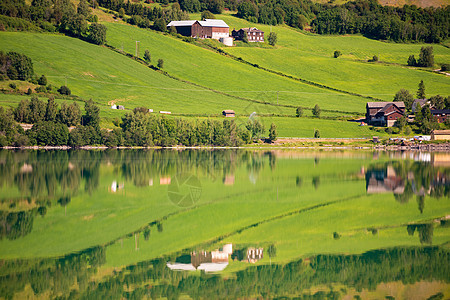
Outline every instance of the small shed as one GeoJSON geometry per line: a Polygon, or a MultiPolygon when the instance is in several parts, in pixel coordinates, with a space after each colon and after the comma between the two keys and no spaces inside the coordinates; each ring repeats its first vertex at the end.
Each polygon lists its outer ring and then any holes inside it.
{"type": "Polygon", "coordinates": [[[160,114],[171,114],[171,112],[169,111],[159,111],[160,114]]]}
{"type": "Polygon", "coordinates": [[[431,140],[450,140],[450,130],[433,130],[431,134],[431,140]]]}
{"type": "Polygon", "coordinates": [[[122,110],[124,110],[125,109],[123,105],[117,105],[117,109],[122,110]]]}
{"type": "Polygon", "coordinates": [[[223,110],[222,112],[223,116],[228,117],[235,117],[235,113],[234,110],[223,110]]]}

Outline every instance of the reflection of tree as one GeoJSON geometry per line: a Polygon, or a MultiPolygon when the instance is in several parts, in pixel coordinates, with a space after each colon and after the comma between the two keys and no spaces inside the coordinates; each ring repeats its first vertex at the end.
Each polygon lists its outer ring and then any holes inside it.
{"type": "Polygon", "coordinates": [[[79,293],[72,288],[76,285],[78,291],[88,291],[89,283],[96,271],[97,267],[105,263],[105,253],[103,247],[95,247],[79,253],[71,254],[61,258],[53,259],[10,260],[2,261],[2,276],[0,276],[0,294],[7,299],[12,299],[14,295],[22,291],[29,283],[35,295],[47,298],[54,298],[58,297],[62,294],[65,298],[79,293]]]}
{"type": "Polygon", "coordinates": [[[320,178],[319,176],[315,176],[314,178],[313,176],[312,183],[312,184],[316,190],[317,190],[320,184],[320,178]]]}
{"type": "Polygon", "coordinates": [[[417,195],[416,198],[416,200],[418,204],[418,208],[421,214],[422,214],[425,206],[425,197],[422,195],[417,195]]]}
{"type": "Polygon", "coordinates": [[[34,217],[37,212],[37,209],[34,210],[17,212],[10,212],[0,211],[0,240],[4,237],[13,240],[26,235],[30,233],[32,229],[33,225],[34,217]]]}
{"type": "Polygon", "coordinates": [[[433,224],[409,224],[411,225],[407,225],[407,229],[408,235],[413,236],[416,229],[419,235],[419,239],[421,244],[432,244],[432,240],[434,228],[433,224]]]}

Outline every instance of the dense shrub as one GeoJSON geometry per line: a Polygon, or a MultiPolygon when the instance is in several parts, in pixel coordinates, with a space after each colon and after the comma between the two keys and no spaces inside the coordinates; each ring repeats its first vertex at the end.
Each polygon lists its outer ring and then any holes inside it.
{"type": "Polygon", "coordinates": [[[42,121],[35,124],[31,129],[26,132],[32,144],[35,144],[41,146],[50,146],[67,145],[69,133],[67,126],[63,124],[47,121],[42,121]]]}

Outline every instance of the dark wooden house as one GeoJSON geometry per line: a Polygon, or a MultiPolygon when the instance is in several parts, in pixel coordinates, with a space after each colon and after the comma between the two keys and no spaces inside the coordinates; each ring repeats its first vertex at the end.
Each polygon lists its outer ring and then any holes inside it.
{"type": "Polygon", "coordinates": [[[405,113],[405,106],[403,102],[368,102],[366,106],[366,122],[372,125],[385,126],[390,127],[394,125],[398,118],[402,117],[405,113]]]}
{"type": "Polygon", "coordinates": [[[435,117],[436,117],[438,123],[442,123],[446,121],[446,120],[450,114],[450,109],[431,109],[431,114],[435,117]]]}
{"type": "Polygon", "coordinates": [[[236,40],[243,40],[245,35],[247,35],[248,42],[264,42],[264,32],[260,30],[255,27],[252,27],[248,28],[242,28],[239,30],[235,30],[235,28],[232,32],[232,37],[236,40]]]}

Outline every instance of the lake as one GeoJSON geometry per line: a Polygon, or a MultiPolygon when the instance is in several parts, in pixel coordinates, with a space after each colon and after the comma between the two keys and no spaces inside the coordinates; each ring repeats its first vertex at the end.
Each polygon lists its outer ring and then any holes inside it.
{"type": "Polygon", "coordinates": [[[0,150],[0,298],[14,299],[35,298],[147,299],[151,298],[184,299],[282,298],[309,299],[448,299],[450,295],[450,153],[349,151],[327,150],[259,150],[230,149],[168,150],[20,150],[0,150]]]}

